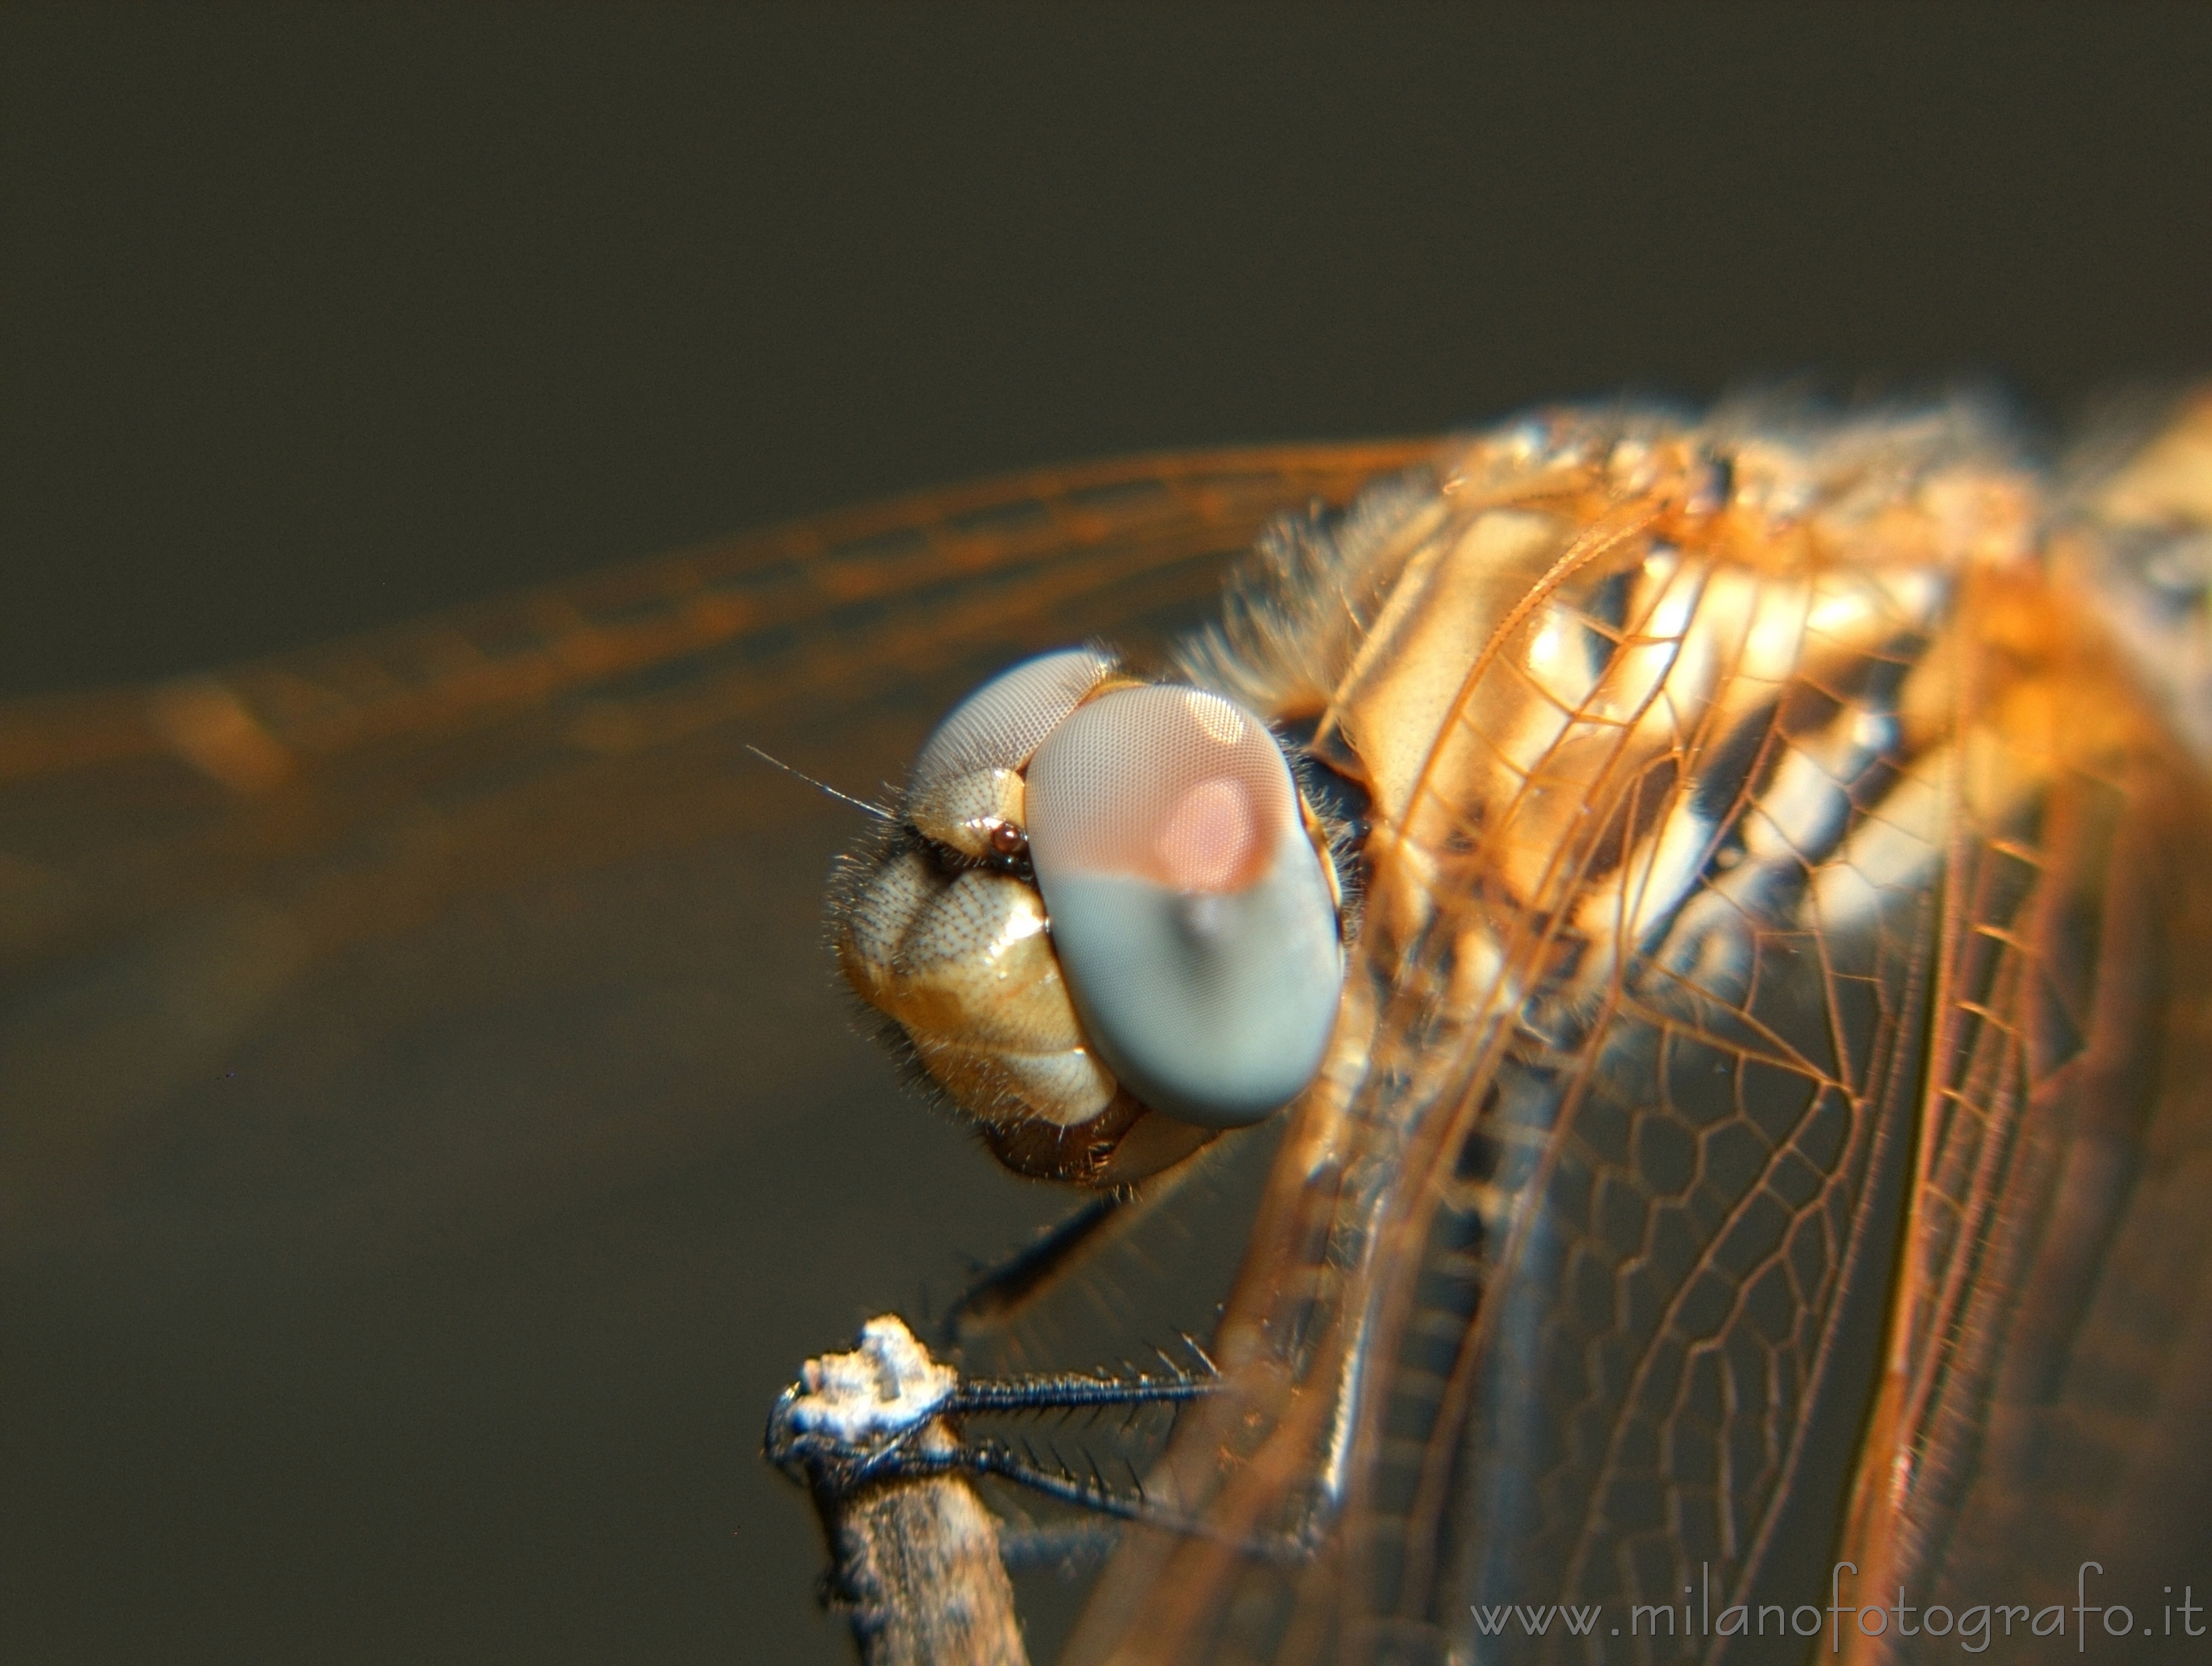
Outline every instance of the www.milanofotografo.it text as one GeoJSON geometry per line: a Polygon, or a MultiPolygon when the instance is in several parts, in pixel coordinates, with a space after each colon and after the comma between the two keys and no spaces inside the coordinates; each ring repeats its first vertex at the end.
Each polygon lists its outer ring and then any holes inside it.
{"type": "Polygon", "coordinates": [[[1826,1607],[1729,1604],[1713,1609],[1709,1576],[1700,1586],[1686,1586],[1680,1604],[1639,1604],[1628,1608],[1626,1626],[1608,1622],[1606,1605],[1473,1605],[1470,1610],[1478,1635],[1547,1634],[1554,1626],[1565,1635],[1621,1634],[1688,1638],[1747,1635],[1811,1638],[1826,1632],[1832,1652],[1840,1653],[1849,1631],[1871,1639],[1887,1633],[1954,1639],[1965,1652],[1981,1653],[2000,1639],[2070,1637],[2085,1654],[2096,1639],[2206,1636],[2210,1630],[2199,1618],[2206,1608],[2194,1602],[2191,1586],[2166,1587],[2162,1611],[2138,1614],[2127,1605],[2092,1601],[2092,1577],[2104,1574],[2102,1565],[2090,1560],[2079,1564],[2074,1604],[1975,1603],[1970,1606],[1913,1605],[1901,1585],[1890,1602],[1846,1601],[1845,1576],[1857,1576],[1857,1566],[1847,1561],[1833,1564],[1826,1607]]]}

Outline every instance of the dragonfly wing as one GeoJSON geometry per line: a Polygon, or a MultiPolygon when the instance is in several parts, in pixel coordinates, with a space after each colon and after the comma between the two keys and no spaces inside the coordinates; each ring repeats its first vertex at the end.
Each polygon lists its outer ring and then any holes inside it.
{"type": "Polygon", "coordinates": [[[919,496],[623,568],[402,628],[163,685],[24,702],[0,708],[0,1070],[11,1106],[0,1149],[0,1250],[15,1269],[111,1253],[143,1269],[158,1252],[116,1228],[119,1213],[198,1255],[258,1251],[319,1266],[363,1255],[367,1239],[512,1225],[568,1188],[600,1183],[610,1150],[680,1149],[706,1122],[803,1088],[787,1017],[771,994],[726,1000],[733,954],[763,922],[814,914],[833,811],[744,755],[750,741],[852,781],[891,774],[937,710],[988,667],[1109,625],[1142,641],[1184,623],[1215,591],[1220,564],[1281,509],[1344,497],[1420,447],[1377,445],[1165,456],[1057,470],[919,496]]]}
{"type": "MultiPolygon", "coordinates": [[[[2059,541],[2052,575],[1980,573],[1962,612],[1960,789],[1936,1043],[1891,1368],[1867,1452],[1852,1547],[1861,1602],[1936,1603],[1960,1615],[1991,1605],[2023,1605],[1994,1622],[2007,1651],[2078,1651],[2084,1600],[2088,1626],[2172,1636],[2173,1596],[2200,1574],[2212,1478],[2203,1437],[2212,1408],[2212,797],[2202,743],[2212,723],[2204,678],[2204,541],[2212,532],[2212,401],[2200,399],[2129,465],[2099,483],[2059,541]]],[[[1857,1647],[1868,1657],[1930,1658],[1956,1641],[1905,1638],[1895,1623],[1857,1647]]]]}

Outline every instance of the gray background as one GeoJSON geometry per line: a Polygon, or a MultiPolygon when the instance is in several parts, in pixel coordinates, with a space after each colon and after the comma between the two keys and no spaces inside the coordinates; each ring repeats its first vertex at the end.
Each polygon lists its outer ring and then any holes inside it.
{"type": "MultiPolygon", "coordinates": [[[[2212,14],[2125,9],[1141,11],[318,9],[309,12],[78,7],[0,11],[0,694],[162,675],[326,636],[847,500],[1024,465],[1153,447],[1424,431],[1620,386],[1695,400],[1747,380],[1803,377],[1842,392],[1988,380],[2018,397],[2028,423],[2060,425],[2102,390],[2212,371],[2212,14]]],[[[0,1653],[37,1660],[839,1659],[843,1645],[811,1608],[805,1517],[750,1457],[765,1397],[796,1360],[883,1304],[909,1305],[1058,1206],[988,1174],[958,1134],[904,1106],[811,959],[814,885],[838,826],[809,812],[750,859],[789,878],[778,917],[701,926],[738,936],[786,1011],[775,1089],[735,1087],[726,1145],[616,1153],[599,1191],[398,1257],[322,1247],[346,1277],[213,1292],[153,1273],[97,1308],[23,1293],[0,1341],[0,1653]]]]}

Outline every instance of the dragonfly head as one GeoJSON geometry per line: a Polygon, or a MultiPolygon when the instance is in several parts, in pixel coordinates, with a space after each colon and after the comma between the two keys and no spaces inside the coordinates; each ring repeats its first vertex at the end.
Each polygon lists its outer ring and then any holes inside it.
{"type": "Polygon", "coordinates": [[[982,685],[945,718],[917,758],[897,819],[849,861],[833,908],[835,943],[844,975],[866,1002],[891,1018],[921,1068],[981,1128],[1000,1158],[1022,1171],[1097,1186],[1121,1185],[1172,1164],[1225,1129],[1261,1122],[1302,1091],[1317,1071],[1334,1018],[1344,970],[1338,888],[1326,838],[1300,796],[1280,745],[1261,719],[1221,695],[1191,686],[1137,682],[1103,652],[1084,648],[1033,658],[982,685]]]}

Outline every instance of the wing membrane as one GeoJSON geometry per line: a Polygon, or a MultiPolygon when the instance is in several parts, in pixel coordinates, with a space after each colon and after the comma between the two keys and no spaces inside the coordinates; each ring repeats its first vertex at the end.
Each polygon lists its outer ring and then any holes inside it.
{"type": "MultiPolygon", "coordinates": [[[[2130,1630],[2172,1636],[2173,1592],[2189,1583],[2211,1481],[2201,1437],[2212,1406],[2212,1225],[2203,1205],[2212,1164],[2212,794],[2186,737],[2202,733],[2202,605],[2169,593],[2153,614],[2140,575],[2212,527],[2212,408],[2201,401],[2091,502],[2050,575],[1980,574],[1964,611],[1960,789],[1936,1052],[1890,1378],[1862,1479],[1855,1553],[1869,1601],[2021,1607],[1996,1623],[2011,1653],[2077,1651],[2088,1639],[2052,1632],[2051,1606],[2087,1599],[2092,1625],[2112,1602],[2132,1606],[2130,1630]]],[[[1922,1658],[1944,1645],[1887,1633],[1856,1645],[1867,1657],[1922,1658]]]]}
{"type": "MultiPolygon", "coordinates": [[[[960,686],[1014,654],[1115,626],[1137,639],[1185,623],[1214,589],[1219,565],[1282,508],[1343,498],[1411,447],[1376,444],[1158,457],[1039,472],[825,517],[490,603],[434,620],[152,689],[113,690],[0,707],[0,1079],[9,1082],[0,1213],[17,1268],[112,1233],[122,1194],[205,1252],[217,1229],[195,1212],[259,1212],[289,1256],[307,1234],[340,1243],[512,1218],[492,1198],[583,1183],[609,1145],[689,1137],[635,1116],[640,1052],[605,1032],[665,987],[720,988],[728,969],[679,968],[679,944],[721,919],[732,945],[759,922],[814,912],[826,820],[738,751],[750,740],[860,780],[887,775],[960,686]],[[179,1204],[179,1187],[215,1189],[206,1206],[179,1204]]],[[[761,1073],[786,1051],[775,1003],[746,1001],[647,1055],[695,1074],[659,1084],[661,1103],[702,1116],[774,1088],[761,1073]]]]}

